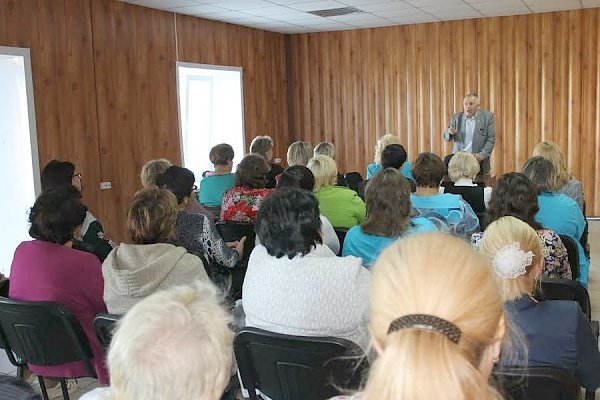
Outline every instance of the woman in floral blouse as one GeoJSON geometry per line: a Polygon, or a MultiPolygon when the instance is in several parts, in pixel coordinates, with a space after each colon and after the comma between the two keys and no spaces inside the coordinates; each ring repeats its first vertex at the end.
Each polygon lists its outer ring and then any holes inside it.
{"type": "Polygon", "coordinates": [[[266,189],[267,177],[270,168],[265,158],[257,154],[249,154],[245,156],[237,167],[236,174],[236,183],[234,187],[223,193],[221,212],[220,218],[224,221],[229,221],[247,223],[253,223],[256,219],[259,207],[265,197],[271,194],[274,189],[266,189]]]}
{"type": "MultiPolygon", "coordinates": [[[[567,250],[560,238],[553,230],[543,228],[534,218],[539,209],[537,192],[532,182],[524,174],[512,172],[502,175],[497,181],[491,196],[485,219],[486,226],[504,216],[513,216],[527,223],[536,230],[541,240],[544,257],[543,275],[552,278],[559,278],[572,279],[571,269],[568,260],[567,250]]],[[[474,246],[479,247],[483,233],[476,233],[472,235],[471,241],[474,246]]]]}

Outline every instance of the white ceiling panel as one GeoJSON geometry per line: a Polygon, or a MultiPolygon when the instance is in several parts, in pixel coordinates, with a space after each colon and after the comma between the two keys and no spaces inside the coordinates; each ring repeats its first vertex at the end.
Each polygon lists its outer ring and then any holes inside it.
{"type": "Polygon", "coordinates": [[[118,0],[131,4],[185,14],[288,34],[374,27],[486,17],[527,14],[585,8],[600,7],[600,0],[118,0]],[[342,8],[355,7],[360,12],[329,17],[321,17],[308,12],[342,8]]]}

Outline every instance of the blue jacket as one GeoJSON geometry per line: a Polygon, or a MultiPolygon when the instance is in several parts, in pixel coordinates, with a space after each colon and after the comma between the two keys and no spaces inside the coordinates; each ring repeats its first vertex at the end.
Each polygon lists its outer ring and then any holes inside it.
{"type": "Polygon", "coordinates": [[[560,368],[570,372],[576,377],[582,386],[588,389],[595,389],[600,387],[600,355],[597,342],[592,332],[591,325],[577,303],[573,301],[552,300],[537,302],[528,296],[524,296],[517,300],[506,302],[505,309],[511,322],[515,324],[525,339],[528,350],[528,366],[535,367],[551,367],[560,368]]]}

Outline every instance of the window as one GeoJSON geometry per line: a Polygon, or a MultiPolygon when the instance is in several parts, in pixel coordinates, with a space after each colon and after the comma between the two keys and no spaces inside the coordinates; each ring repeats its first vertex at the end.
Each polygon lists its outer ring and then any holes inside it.
{"type": "Polygon", "coordinates": [[[5,195],[0,196],[0,220],[2,224],[0,231],[0,272],[8,276],[14,252],[20,242],[31,239],[28,233],[28,211],[35,201],[36,195],[40,191],[39,168],[35,122],[35,118],[29,49],[0,47],[0,173],[5,195]]]}
{"type": "Polygon", "coordinates": [[[242,68],[181,63],[177,63],[178,92],[180,119],[180,126],[183,166],[193,171],[197,180],[201,180],[203,171],[213,171],[213,166],[209,159],[210,149],[215,145],[221,143],[229,143],[233,148],[235,153],[234,166],[240,162],[244,153],[244,139],[242,85],[242,68]]]}

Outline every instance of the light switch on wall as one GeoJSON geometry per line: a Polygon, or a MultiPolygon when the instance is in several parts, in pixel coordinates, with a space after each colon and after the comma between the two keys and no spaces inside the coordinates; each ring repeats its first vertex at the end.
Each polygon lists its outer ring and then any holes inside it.
{"type": "Polygon", "coordinates": [[[100,182],[100,190],[108,190],[112,189],[112,183],[110,182],[100,182]]]}

